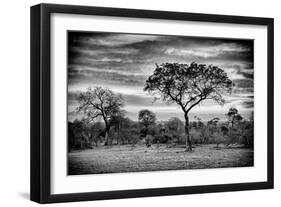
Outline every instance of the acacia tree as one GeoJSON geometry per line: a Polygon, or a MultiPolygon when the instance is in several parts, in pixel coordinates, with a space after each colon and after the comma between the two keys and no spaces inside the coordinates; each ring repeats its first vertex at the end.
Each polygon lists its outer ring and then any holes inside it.
{"type": "Polygon", "coordinates": [[[94,87],[96,88],[89,87],[87,91],[85,92],[81,92],[77,97],[79,104],[78,108],[77,108],[79,112],[82,111],[86,116],[86,120],[87,118],[88,122],[92,122],[96,120],[97,119],[101,119],[104,121],[105,127],[105,145],[109,144],[108,143],[108,136],[111,124],[110,125],[110,120],[120,112],[123,105],[123,99],[120,95],[116,95],[115,93],[108,89],[105,89],[101,87],[94,87]]]}
{"type": "Polygon", "coordinates": [[[154,112],[153,114],[153,112],[146,109],[144,110],[139,111],[138,117],[139,123],[143,125],[145,128],[145,136],[146,136],[148,131],[148,127],[151,125],[154,125],[156,121],[156,116],[154,112]]]}
{"type": "Polygon", "coordinates": [[[222,96],[223,92],[231,92],[232,81],[228,77],[225,71],[217,66],[200,64],[194,62],[189,65],[188,64],[170,63],[164,63],[160,65],[157,65],[152,75],[148,77],[145,83],[144,91],[148,91],[151,94],[159,97],[164,101],[178,104],[184,113],[185,122],[186,144],[186,151],[192,151],[192,145],[189,133],[189,113],[193,108],[204,100],[211,99],[215,101],[219,104],[224,104],[224,100],[222,96]]]}

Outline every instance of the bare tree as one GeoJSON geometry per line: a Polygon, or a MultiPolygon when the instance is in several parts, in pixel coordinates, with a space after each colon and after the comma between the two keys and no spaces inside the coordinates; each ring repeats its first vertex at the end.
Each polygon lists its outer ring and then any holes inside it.
{"type": "Polygon", "coordinates": [[[114,94],[111,90],[102,88],[103,87],[97,87],[93,88],[89,87],[87,91],[85,92],[80,93],[78,97],[79,106],[77,107],[78,111],[83,111],[86,116],[88,121],[91,122],[96,120],[97,119],[101,119],[104,121],[105,125],[105,145],[109,144],[108,143],[108,136],[110,128],[110,121],[116,114],[120,113],[121,108],[123,105],[123,98],[119,95],[114,94]]]}
{"type": "Polygon", "coordinates": [[[159,65],[156,64],[156,68],[151,76],[148,77],[145,84],[144,90],[149,92],[150,94],[155,95],[162,99],[164,101],[178,104],[184,113],[185,122],[186,144],[186,151],[192,151],[192,145],[189,133],[189,112],[197,105],[203,101],[209,99],[216,101],[219,104],[224,104],[224,100],[222,96],[223,92],[231,92],[232,81],[228,77],[224,70],[216,66],[211,65],[207,66],[203,64],[198,64],[194,62],[189,65],[188,64],[170,63],[166,63],[159,65]]]}

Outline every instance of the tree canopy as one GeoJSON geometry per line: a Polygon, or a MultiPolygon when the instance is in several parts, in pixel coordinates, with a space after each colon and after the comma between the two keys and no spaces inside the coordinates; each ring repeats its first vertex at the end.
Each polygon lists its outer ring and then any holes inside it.
{"type": "Polygon", "coordinates": [[[79,94],[78,99],[79,105],[77,109],[79,110],[77,111],[83,111],[89,121],[94,121],[95,119],[102,118],[105,122],[105,124],[109,124],[109,122],[112,117],[117,115],[121,111],[121,107],[124,105],[123,100],[123,98],[119,95],[114,94],[111,90],[102,88],[103,87],[94,87],[96,88],[89,87],[87,91],[79,94]]]}
{"type": "Polygon", "coordinates": [[[164,101],[170,102],[178,104],[185,113],[187,113],[195,106],[204,100],[211,99],[223,105],[224,101],[222,94],[225,92],[231,92],[232,81],[228,77],[224,70],[216,66],[211,65],[199,64],[194,62],[189,65],[188,64],[170,63],[164,63],[160,65],[156,65],[156,68],[151,76],[146,80],[144,90],[149,92],[150,94],[155,95],[159,97],[164,101]]]}
{"type": "Polygon", "coordinates": [[[138,117],[139,123],[140,123],[146,127],[144,128],[148,128],[149,125],[151,125],[155,124],[156,120],[156,116],[154,112],[153,114],[153,112],[146,109],[139,111],[139,113],[138,117]]]}
{"type": "Polygon", "coordinates": [[[85,92],[81,92],[77,98],[79,103],[78,110],[84,112],[84,115],[86,115],[88,121],[91,122],[95,121],[97,119],[101,119],[104,121],[106,129],[106,140],[105,144],[107,144],[107,137],[110,129],[111,119],[121,113],[121,108],[124,104],[123,99],[121,95],[117,95],[112,91],[111,90],[100,87],[94,87],[96,88],[89,87],[87,91],[85,92]]]}

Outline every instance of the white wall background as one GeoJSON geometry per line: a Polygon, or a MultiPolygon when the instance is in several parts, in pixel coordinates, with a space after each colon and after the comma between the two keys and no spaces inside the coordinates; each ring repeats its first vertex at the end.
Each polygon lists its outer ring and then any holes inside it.
{"type": "Polygon", "coordinates": [[[78,1],[72,0],[56,0],[43,1],[32,0],[28,1],[18,0],[1,1],[1,6],[0,19],[1,23],[0,42],[0,111],[0,182],[0,206],[36,206],[36,203],[29,201],[29,150],[30,146],[29,137],[29,130],[30,126],[29,121],[29,99],[30,95],[29,90],[29,20],[29,6],[43,2],[48,3],[75,4],[98,6],[105,6],[144,9],[165,10],[189,12],[222,14],[252,16],[271,17],[275,18],[275,132],[275,190],[266,190],[220,193],[190,195],[148,198],[126,199],[119,200],[55,204],[52,206],[112,206],[116,207],[121,206],[183,206],[226,206],[230,207],[235,206],[261,206],[270,205],[277,206],[281,201],[281,163],[280,159],[281,151],[278,147],[281,143],[279,138],[281,134],[281,114],[279,106],[281,105],[281,97],[279,92],[281,88],[281,71],[277,69],[281,68],[281,60],[277,58],[281,56],[281,52],[279,47],[281,46],[281,16],[280,9],[281,4],[276,0],[259,1],[241,0],[230,1],[220,0],[192,0],[194,1],[180,0],[167,1],[161,0],[157,1],[147,0],[109,0],[105,1],[101,0],[82,0],[78,1]]]}

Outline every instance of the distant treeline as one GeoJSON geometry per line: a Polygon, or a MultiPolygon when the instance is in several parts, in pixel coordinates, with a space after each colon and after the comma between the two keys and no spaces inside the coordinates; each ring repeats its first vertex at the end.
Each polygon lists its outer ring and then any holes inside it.
{"type": "MultiPolygon", "coordinates": [[[[90,123],[85,119],[68,122],[68,142],[69,150],[78,149],[84,149],[97,147],[103,145],[116,145],[131,144],[133,148],[136,144],[145,144],[149,147],[153,144],[167,144],[167,146],[171,147],[178,144],[185,144],[186,140],[185,127],[184,123],[177,117],[173,117],[166,121],[158,122],[157,123],[155,114],[148,110],[141,110],[139,113],[139,117],[138,121],[133,121],[127,117],[120,115],[111,119],[110,124],[110,130],[106,141],[106,125],[102,122],[98,122],[90,123]]],[[[216,144],[218,148],[221,145],[227,146],[231,144],[240,144],[246,147],[253,147],[254,140],[253,135],[253,125],[254,127],[253,114],[249,120],[244,120],[236,108],[231,108],[228,113],[228,121],[221,122],[218,117],[205,122],[201,121],[200,118],[196,117],[196,121],[191,121],[189,127],[192,144],[216,144]]]]}

